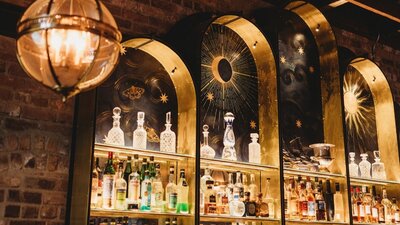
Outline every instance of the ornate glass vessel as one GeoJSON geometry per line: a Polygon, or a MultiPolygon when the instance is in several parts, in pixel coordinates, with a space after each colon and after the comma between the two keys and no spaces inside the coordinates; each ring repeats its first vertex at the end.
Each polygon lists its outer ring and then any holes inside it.
{"type": "Polygon", "coordinates": [[[252,141],[253,142],[249,143],[249,162],[256,163],[260,164],[261,162],[260,148],[260,144],[257,142],[258,140],[259,135],[256,133],[251,133],[250,136],[252,141]]]}
{"type": "Polygon", "coordinates": [[[355,162],[355,152],[350,152],[349,155],[350,159],[349,168],[349,172],[351,177],[358,177],[359,175],[359,167],[355,162]]]}
{"type": "Polygon", "coordinates": [[[384,163],[381,162],[380,156],[380,152],[378,151],[373,151],[374,155],[375,159],[374,157],[375,162],[372,165],[372,178],[377,179],[386,180],[386,175],[385,170],[384,163]]]}
{"type": "Polygon", "coordinates": [[[209,126],[207,125],[203,125],[203,135],[204,139],[203,144],[201,147],[200,152],[201,157],[206,158],[211,158],[211,159],[215,157],[215,151],[210,145],[209,147],[208,141],[208,137],[209,131],[208,133],[209,126]]]}
{"type": "Polygon", "coordinates": [[[165,123],[166,128],[160,135],[160,151],[176,153],[176,135],[171,129],[172,124],[171,123],[171,112],[167,112],[169,113],[166,113],[166,125],[165,123]]]}
{"type": "Polygon", "coordinates": [[[232,124],[233,124],[234,117],[233,113],[228,112],[228,113],[225,114],[224,119],[226,123],[226,127],[223,139],[224,148],[223,149],[222,155],[222,159],[232,160],[236,161],[237,160],[236,151],[234,147],[235,143],[235,137],[232,124]]]}
{"type": "Polygon", "coordinates": [[[144,112],[138,112],[137,119],[137,129],[134,131],[133,136],[133,148],[145,150],[146,149],[147,141],[147,132],[144,128],[143,126],[144,122],[145,114],[144,112]]]}
{"type": "Polygon", "coordinates": [[[112,115],[113,121],[113,126],[108,133],[107,137],[106,135],[104,139],[104,140],[106,144],[111,144],[123,146],[125,145],[124,138],[124,133],[120,127],[121,109],[119,107],[115,107],[113,110],[113,117],[112,115]]]}
{"type": "Polygon", "coordinates": [[[365,154],[360,154],[362,161],[359,163],[360,175],[363,178],[371,178],[371,163],[366,159],[368,158],[368,154],[364,153],[365,154]]]}

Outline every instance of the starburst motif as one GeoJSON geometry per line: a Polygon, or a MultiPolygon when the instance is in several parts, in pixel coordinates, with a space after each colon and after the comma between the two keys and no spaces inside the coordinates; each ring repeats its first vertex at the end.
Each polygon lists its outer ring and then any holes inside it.
{"type": "Polygon", "coordinates": [[[251,120],[250,123],[250,127],[251,129],[255,129],[256,127],[257,126],[255,121],[251,120]]]}
{"type": "Polygon", "coordinates": [[[299,47],[297,50],[300,55],[304,55],[305,51],[304,53],[304,48],[303,47],[299,47]]]}
{"type": "Polygon", "coordinates": [[[286,64],[286,57],[285,56],[281,56],[280,58],[280,62],[284,64],[285,62],[286,64]]]}
{"type": "Polygon", "coordinates": [[[212,92],[208,92],[206,96],[208,101],[213,101],[214,99],[214,94],[212,92]]]}
{"type": "Polygon", "coordinates": [[[165,104],[165,103],[169,102],[167,101],[169,100],[167,95],[165,94],[167,93],[162,93],[162,95],[160,97],[160,101],[165,104]]]}
{"type": "Polygon", "coordinates": [[[302,126],[302,121],[298,119],[296,121],[296,126],[297,128],[301,128],[302,126]]]}

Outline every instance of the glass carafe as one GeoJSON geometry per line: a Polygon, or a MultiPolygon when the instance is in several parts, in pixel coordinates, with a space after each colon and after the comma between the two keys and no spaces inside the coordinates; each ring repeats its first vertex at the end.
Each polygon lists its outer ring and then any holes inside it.
{"type": "Polygon", "coordinates": [[[360,154],[362,161],[359,163],[360,175],[363,178],[371,178],[371,163],[367,160],[368,156],[368,154],[364,153],[362,154],[360,154]]]}
{"type": "Polygon", "coordinates": [[[349,171],[351,177],[358,177],[359,175],[359,167],[355,162],[355,152],[350,152],[349,155],[350,156],[349,171]]]}
{"type": "Polygon", "coordinates": [[[377,179],[386,180],[386,175],[385,170],[384,163],[381,162],[380,156],[380,152],[378,151],[373,151],[374,155],[375,159],[374,157],[375,162],[372,165],[372,178],[377,179]]]}
{"type": "Polygon", "coordinates": [[[147,141],[147,132],[144,128],[143,126],[144,124],[145,113],[143,112],[138,112],[137,117],[137,128],[133,133],[133,148],[145,150],[146,149],[147,141]]]}
{"type": "Polygon", "coordinates": [[[176,151],[176,135],[171,129],[172,124],[171,123],[171,112],[167,112],[169,113],[166,113],[166,125],[165,123],[166,128],[160,135],[160,151],[167,152],[175,153],[176,151]]]}
{"type": "Polygon", "coordinates": [[[203,125],[203,135],[204,139],[203,144],[200,149],[200,154],[202,158],[209,158],[213,159],[215,156],[215,151],[210,145],[209,147],[208,138],[209,131],[208,133],[209,127],[208,125],[203,125]]]}
{"type": "Polygon", "coordinates": [[[253,142],[249,143],[249,162],[253,163],[257,163],[260,164],[261,162],[260,148],[260,144],[257,142],[259,137],[260,136],[256,133],[251,133],[250,136],[252,141],[253,142]]]}
{"type": "Polygon", "coordinates": [[[232,124],[233,124],[234,117],[233,113],[229,112],[225,114],[224,119],[226,123],[225,134],[224,132],[223,142],[224,146],[222,154],[222,159],[237,161],[236,151],[234,147],[235,143],[235,137],[232,124]]]}
{"type": "Polygon", "coordinates": [[[113,117],[112,115],[113,121],[113,126],[109,131],[107,136],[105,136],[104,140],[106,144],[111,144],[115,145],[124,146],[125,145],[124,138],[124,133],[120,127],[121,109],[119,107],[115,107],[113,110],[113,117]]]}

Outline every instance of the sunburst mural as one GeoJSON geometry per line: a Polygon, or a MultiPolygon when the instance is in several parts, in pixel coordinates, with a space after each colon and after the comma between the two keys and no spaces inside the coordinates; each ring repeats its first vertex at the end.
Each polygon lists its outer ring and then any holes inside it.
{"type": "Polygon", "coordinates": [[[377,145],[376,132],[376,123],[374,105],[371,92],[365,80],[361,74],[353,68],[349,68],[344,77],[343,92],[345,115],[345,120],[348,137],[348,145],[350,149],[358,154],[363,153],[367,153],[372,150],[376,149],[377,145]]]}

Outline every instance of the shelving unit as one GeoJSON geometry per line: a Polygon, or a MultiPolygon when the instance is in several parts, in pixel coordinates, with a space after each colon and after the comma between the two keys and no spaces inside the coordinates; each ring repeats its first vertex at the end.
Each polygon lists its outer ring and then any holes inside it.
{"type": "Polygon", "coordinates": [[[279,224],[280,222],[280,220],[279,219],[275,219],[264,217],[266,218],[252,217],[236,217],[228,215],[224,216],[218,215],[201,215],[201,221],[206,222],[222,222],[220,221],[227,222],[261,222],[271,224],[279,224]]]}
{"type": "Polygon", "coordinates": [[[390,185],[396,185],[400,184],[400,182],[398,181],[383,180],[377,179],[373,179],[354,177],[350,177],[350,181],[352,185],[381,185],[385,186],[390,185]]]}
{"type": "Polygon", "coordinates": [[[201,166],[203,167],[207,167],[211,169],[223,169],[230,172],[239,170],[250,171],[267,171],[276,170],[276,172],[279,168],[277,166],[273,166],[269,165],[252,163],[246,162],[236,161],[232,161],[220,159],[211,159],[201,158],[201,166]]]}
{"type": "Polygon", "coordinates": [[[114,218],[123,217],[136,218],[153,219],[156,217],[180,217],[184,218],[189,217],[193,217],[193,215],[192,214],[188,214],[168,213],[156,212],[152,211],[146,212],[139,211],[119,210],[113,210],[95,209],[91,209],[91,216],[96,217],[110,217],[114,218]]]}
{"type": "Polygon", "coordinates": [[[299,220],[292,220],[288,219],[290,220],[286,220],[286,223],[291,224],[334,224],[332,225],[339,224],[337,225],[342,224],[348,224],[350,223],[343,222],[327,221],[315,221],[299,220]]]}
{"type": "Polygon", "coordinates": [[[311,171],[298,170],[296,169],[285,168],[284,170],[284,174],[287,176],[290,175],[294,175],[294,176],[298,175],[303,176],[307,176],[323,178],[329,179],[336,178],[346,178],[346,176],[339,174],[323,172],[311,171]]]}

